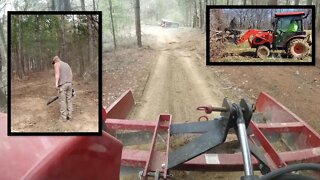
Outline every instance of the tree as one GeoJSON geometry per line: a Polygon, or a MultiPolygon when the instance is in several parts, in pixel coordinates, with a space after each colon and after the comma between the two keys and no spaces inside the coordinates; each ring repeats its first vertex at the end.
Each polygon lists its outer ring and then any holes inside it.
{"type": "Polygon", "coordinates": [[[86,17],[88,18],[87,22],[89,23],[87,24],[88,30],[88,34],[89,54],[88,52],[89,58],[89,62],[92,63],[94,59],[93,54],[93,34],[92,23],[93,25],[92,17],[93,16],[89,15],[86,17]]]}
{"type": "Polygon", "coordinates": [[[295,5],[299,5],[299,0],[296,0],[294,1],[295,5]]]}
{"type": "Polygon", "coordinates": [[[85,11],[85,4],[84,0],[80,0],[81,4],[81,7],[82,11],[85,11]]]}
{"type": "Polygon", "coordinates": [[[96,15],[18,15],[22,17],[19,19],[17,15],[13,15],[12,19],[11,40],[11,56],[13,67],[11,70],[17,74],[19,78],[23,78],[23,75],[35,71],[43,71],[53,66],[47,59],[52,59],[54,55],[59,55],[63,61],[68,62],[73,69],[81,75],[85,74],[86,72],[90,73],[93,67],[92,64],[97,57],[98,41],[94,39],[98,38],[98,20],[96,15]]]}
{"type": "Polygon", "coordinates": [[[93,11],[96,11],[96,5],[95,0],[93,0],[93,11]]]}
{"type": "Polygon", "coordinates": [[[115,33],[114,24],[113,17],[112,13],[113,15],[112,6],[112,0],[109,0],[109,4],[110,16],[112,29],[113,41],[115,50],[117,48],[116,41],[115,33]]]}
{"type": "Polygon", "coordinates": [[[140,0],[135,0],[135,21],[136,31],[137,43],[138,47],[142,47],[141,34],[141,29],[140,14],[140,0]]]}
{"type": "Polygon", "coordinates": [[[269,0],[268,3],[268,5],[277,5],[278,1],[277,3],[277,0],[269,0]]]}
{"type": "Polygon", "coordinates": [[[199,0],[199,11],[200,21],[199,26],[201,30],[203,27],[204,19],[203,21],[204,17],[202,6],[202,5],[201,1],[203,0],[199,0]]]}
{"type": "Polygon", "coordinates": [[[312,5],[312,0],[308,0],[307,3],[307,5],[312,5]]]}
{"type": "MultiPolygon", "coordinates": [[[[17,40],[18,42],[17,47],[18,45],[17,51],[17,55],[18,55],[16,63],[18,77],[21,79],[22,79],[23,75],[24,75],[22,67],[22,62],[21,64],[22,60],[21,61],[22,57],[22,54],[21,56],[22,50],[21,31],[21,26],[18,26],[17,40]]],[[[17,16],[17,24],[20,24],[21,22],[21,16],[17,16]]]]}

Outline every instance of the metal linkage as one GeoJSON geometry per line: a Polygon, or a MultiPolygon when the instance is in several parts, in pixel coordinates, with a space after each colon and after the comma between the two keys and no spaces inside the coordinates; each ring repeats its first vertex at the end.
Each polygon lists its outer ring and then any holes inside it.
{"type": "Polygon", "coordinates": [[[249,147],[247,135],[246,131],[246,127],[242,111],[239,105],[235,104],[233,104],[233,108],[235,109],[237,116],[237,122],[238,134],[238,138],[239,138],[242,151],[242,155],[244,163],[245,176],[253,176],[253,172],[251,156],[249,147]]]}

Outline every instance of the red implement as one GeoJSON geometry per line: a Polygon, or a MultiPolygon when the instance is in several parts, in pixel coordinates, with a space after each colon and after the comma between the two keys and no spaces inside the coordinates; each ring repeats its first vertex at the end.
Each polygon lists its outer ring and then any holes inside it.
{"type": "Polygon", "coordinates": [[[58,136],[54,137],[46,136],[13,136],[7,136],[7,118],[6,114],[0,114],[0,179],[12,180],[21,179],[40,180],[45,179],[49,180],[64,179],[106,179],[117,180],[119,179],[122,144],[116,139],[103,131],[102,136],[78,136],[66,137],[58,136]]]}
{"type": "MultiPolygon", "coordinates": [[[[303,162],[308,163],[320,163],[320,135],[316,133],[313,129],[302,120],[284,106],[267,94],[262,91],[256,103],[256,110],[254,114],[262,114],[269,119],[265,122],[259,122],[255,120],[253,115],[250,125],[252,132],[249,138],[252,143],[262,150],[263,155],[268,163],[271,169],[276,169],[291,164],[303,162]],[[279,140],[285,148],[278,147],[279,140]]],[[[122,130],[148,131],[153,131],[153,136],[149,151],[144,150],[128,149],[124,148],[122,154],[122,165],[144,168],[143,176],[153,175],[157,172],[167,175],[170,169],[166,169],[168,158],[168,154],[171,152],[170,145],[170,136],[171,115],[160,115],[159,121],[143,121],[120,119],[112,119],[119,116],[113,113],[112,116],[108,116],[108,112],[112,111],[112,108],[108,108],[106,121],[106,126],[112,130],[122,130]],[[156,136],[160,131],[168,132],[165,151],[157,150],[154,147],[156,136]],[[165,121],[161,118],[166,116],[165,121]]],[[[171,169],[193,171],[191,170],[204,171],[243,171],[243,165],[242,154],[238,152],[230,154],[224,153],[211,153],[207,152],[196,157],[182,164],[176,166],[171,169]]],[[[252,156],[253,166],[254,170],[259,170],[258,164],[258,160],[252,156]]],[[[121,97],[132,100],[132,93],[128,91],[121,97]]],[[[117,102],[123,101],[120,99],[111,107],[118,107],[117,102]]],[[[132,105],[129,109],[133,108],[133,102],[132,105]]],[[[120,114],[123,116],[129,114],[120,114]]]]}

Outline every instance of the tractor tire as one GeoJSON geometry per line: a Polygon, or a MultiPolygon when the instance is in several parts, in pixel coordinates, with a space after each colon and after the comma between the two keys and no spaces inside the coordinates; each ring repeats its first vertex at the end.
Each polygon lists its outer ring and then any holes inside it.
{"type": "Polygon", "coordinates": [[[287,52],[289,56],[290,57],[296,59],[302,59],[309,54],[310,47],[306,41],[302,39],[294,39],[290,41],[287,47],[287,52]]]}
{"type": "Polygon", "coordinates": [[[268,58],[269,54],[270,56],[270,49],[266,46],[262,45],[258,47],[256,51],[257,58],[258,57],[262,59],[264,59],[268,58]]]}

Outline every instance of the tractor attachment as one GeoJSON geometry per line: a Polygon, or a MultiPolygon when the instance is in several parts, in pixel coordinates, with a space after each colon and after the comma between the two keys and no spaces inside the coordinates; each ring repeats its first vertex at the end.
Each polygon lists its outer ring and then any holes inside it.
{"type": "MultiPolygon", "coordinates": [[[[213,111],[217,111],[221,112],[220,116],[208,121],[173,124],[171,115],[165,114],[159,116],[158,120],[154,121],[141,121],[125,119],[128,115],[134,104],[134,100],[130,90],[121,95],[121,97],[104,112],[104,117],[107,131],[111,133],[119,139],[125,138],[121,140],[124,144],[121,163],[124,166],[139,167],[144,169],[139,173],[142,178],[153,177],[156,179],[167,179],[171,177],[170,170],[203,171],[244,171],[243,179],[255,179],[258,177],[253,175],[254,170],[259,170],[263,174],[270,174],[277,171],[284,172],[285,170],[292,169],[291,164],[300,163],[320,163],[320,136],[308,125],[302,120],[266,93],[262,92],[254,106],[243,99],[238,103],[232,103],[228,99],[224,99],[221,107],[202,106],[197,109],[202,110],[209,114],[213,111]],[[228,135],[235,134],[239,142],[237,150],[232,153],[222,153],[216,150],[224,145],[228,140],[228,135]],[[146,146],[146,140],[140,141],[138,146],[131,144],[126,145],[125,140],[136,135],[141,136],[141,132],[146,132],[145,137],[151,137],[149,146],[146,146]],[[178,146],[172,142],[176,140],[179,135],[184,135],[186,134],[195,135],[193,139],[178,146]],[[124,135],[129,132],[128,136],[124,135]]],[[[307,164],[302,167],[310,166],[314,170],[320,167],[313,164],[307,164]]]]}

